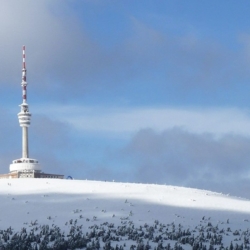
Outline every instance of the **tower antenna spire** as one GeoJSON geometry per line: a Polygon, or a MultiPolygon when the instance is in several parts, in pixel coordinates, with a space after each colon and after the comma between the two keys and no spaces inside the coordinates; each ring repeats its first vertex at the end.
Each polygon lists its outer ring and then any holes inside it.
{"type": "Polygon", "coordinates": [[[23,69],[26,69],[25,60],[25,45],[23,45],[23,69]]]}
{"type": "Polygon", "coordinates": [[[22,76],[22,81],[21,85],[23,90],[23,94],[22,99],[23,99],[23,103],[26,103],[27,101],[27,89],[26,74],[27,70],[26,69],[26,63],[25,58],[26,60],[25,50],[25,46],[23,46],[23,61],[22,76]]]}

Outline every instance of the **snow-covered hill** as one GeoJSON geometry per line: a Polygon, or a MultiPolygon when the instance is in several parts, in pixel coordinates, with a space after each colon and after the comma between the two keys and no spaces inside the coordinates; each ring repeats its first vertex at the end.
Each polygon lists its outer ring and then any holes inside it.
{"type": "MultiPolygon", "coordinates": [[[[244,237],[250,226],[250,201],[204,190],[161,185],[122,183],[93,181],[73,180],[39,179],[7,179],[0,181],[0,229],[5,230],[11,226],[13,232],[18,232],[25,227],[28,231],[43,225],[49,225],[50,229],[55,225],[68,234],[73,225],[80,226],[83,233],[90,232],[95,224],[97,232],[103,225],[112,225],[112,228],[118,228],[124,225],[131,225],[135,228],[143,227],[147,232],[146,228],[152,226],[158,235],[168,228],[167,232],[177,232],[189,230],[191,236],[196,237],[203,232],[206,233],[210,231],[217,234],[224,234],[223,241],[224,246],[229,246],[231,241],[237,239],[238,244],[244,243],[244,237]]],[[[120,239],[123,243],[123,247],[129,249],[133,243],[122,237],[120,239]],[[126,245],[126,241],[131,243],[126,245]]],[[[166,237],[162,239],[163,245],[168,242],[166,237]]],[[[208,246],[212,242],[204,240],[204,244],[208,246]]],[[[185,248],[191,249],[192,245],[186,244],[185,248]]],[[[152,244],[159,244],[151,239],[152,244]]],[[[178,239],[174,238],[171,244],[178,239]]]]}

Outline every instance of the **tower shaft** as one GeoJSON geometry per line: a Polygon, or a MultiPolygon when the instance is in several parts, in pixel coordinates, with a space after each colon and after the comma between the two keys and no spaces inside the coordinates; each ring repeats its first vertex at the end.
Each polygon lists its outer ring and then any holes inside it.
{"type": "Polygon", "coordinates": [[[22,158],[29,158],[28,143],[28,127],[22,127],[22,158]]]}

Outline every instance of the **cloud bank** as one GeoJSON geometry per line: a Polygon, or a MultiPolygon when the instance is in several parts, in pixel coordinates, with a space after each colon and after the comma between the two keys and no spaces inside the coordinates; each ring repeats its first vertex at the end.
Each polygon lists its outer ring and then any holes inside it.
{"type": "Polygon", "coordinates": [[[218,139],[211,134],[201,134],[199,135],[175,128],[158,133],[151,129],[144,129],[139,131],[122,151],[123,159],[134,167],[134,180],[142,182],[177,185],[191,187],[195,187],[228,193],[235,195],[241,195],[250,198],[248,190],[250,186],[249,180],[250,176],[249,166],[250,162],[250,137],[245,137],[237,135],[226,135],[218,139]]]}
{"type": "Polygon", "coordinates": [[[230,133],[248,136],[250,135],[249,129],[250,125],[250,115],[249,110],[245,109],[229,108],[187,108],[165,107],[137,107],[131,108],[115,107],[117,108],[108,107],[69,105],[60,106],[54,105],[46,106],[46,107],[37,105],[34,108],[38,114],[49,115],[55,119],[68,124],[79,131],[91,133],[96,133],[108,135],[108,133],[119,136],[126,135],[131,135],[140,130],[146,128],[151,128],[157,131],[162,131],[175,127],[179,127],[190,132],[201,134],[204,133],[211,133],[217,136],[230,133]]]}

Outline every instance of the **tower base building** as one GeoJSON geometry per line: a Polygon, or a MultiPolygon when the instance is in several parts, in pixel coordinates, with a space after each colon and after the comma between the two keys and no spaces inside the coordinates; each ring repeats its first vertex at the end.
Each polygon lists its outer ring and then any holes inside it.
{"type": "Polygon", "coordinates": [[[65,175],[55,174],[51,174],[42,172],[42,169],[40,165],[36,159],[26,158],[22,158],[13,161],[9,168],[10,172],[11,173],[0,175],[0,179],[5,178],[46,178],[63,179],[65,175]]]}
{"type": "Polygon", "coordinates": [[[22,158],[13,161],[9,168],[10,172],[7,174],[1,174],[0,179],[13,178],[52,178],[63,179],[65,175],[43,173],[40,165],[36,159],[29,158],[28,137],[28,127],[30,126],[31,114],[29,111],[29,107],[27,101],[27,88],[26,73],[25,50],[25,46],[23,46],[23,59],[22,80],[21,84],[22,88],[22,98],[23,102],[20,106],[21,110],[18,114],[19,123],[22,128],[22,158]]]}

